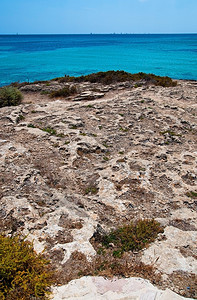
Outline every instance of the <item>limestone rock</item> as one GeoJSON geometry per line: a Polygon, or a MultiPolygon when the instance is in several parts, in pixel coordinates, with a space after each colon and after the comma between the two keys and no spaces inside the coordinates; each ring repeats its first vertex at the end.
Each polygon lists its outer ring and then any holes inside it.
{"type": "Polygon", "coordinates": [[[196,282],[197,270],[196,260],[197,218],[197,163],[196,159],[197,125],[196,121],[197,109],[197,100],[196,85],[191,81],[179,81],[176,87],[167,88],[156,86],[143,86],[135,88],[133,82],[107,85],[86,83],[76,83],[77,93],[68,98],[52,99],[46,93],[62,88],[69,84],[62,80],[29,84],[21,88],[24,98],[22,104],[16,107],[4,107],[0,109],[0,231],[11,234],[16,233],[24,235],[30,240],[34,241],[36,251],[46,250],[52,262],[61,272],[62,284],[78,276],[79,271],[84,270],[98,255],[93,246],[91,238],[97,233],[107,232],[111,229],[141,218],[156,218],[166,229],[149,248],[137,253],[129,253],[127,259],[132,264],[132,259],[153,266],[156,272],[161,275],[161,287],[170,289],[188,297],[196,297],[197,286],[196,282]]]}
{"type": "Polygon", "coordinates": [[[79,279],[71,281],[70,283],[64,286],[58,287],[53,289],[54,294],[52,297],[53,300],[64,300],[62,299],[73,300],[75,299],[80,300],[93,300],[91,299],[100,300],[163,300],[185,300],[189,299],[180,296],[173,292],[168,289],[164,291],[160,290],[155,287],[147,280],[139,278],[118,279],[108,280],[101,277],[83,277],[79,279]]]}

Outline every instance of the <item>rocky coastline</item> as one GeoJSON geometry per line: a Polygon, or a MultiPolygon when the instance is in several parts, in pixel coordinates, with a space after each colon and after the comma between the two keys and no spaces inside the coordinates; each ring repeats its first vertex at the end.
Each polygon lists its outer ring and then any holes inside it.
{"type": "MultiPolygon", "coordinates": [[[[27,236],[27,240],[33,241],[36,252],[45,251],[59,274],[58,285],[64,285],[73,280],[82,277],[82,285],[91,278],[82,276],[125,277],[141,277],[149,280],[161,290],[169,289],[181,296],[197,300],[197,141],[197,81],[178,80],[176,86],[166,87],[147,84],[142,80],[137,82],[129,81],[106,84],[87,82],[66,82],[58,80],[28,84],[18,86],[23,95],[22,103],[17,106],[0,108],[0,196],[1,200],[0,219],[0,231],[7,234],[15,233],[27,236]],[[95,238],[96,233],[109,232],[109,230],[139,219],[156,219],[165,229],[150,246],[140,251],[126,253],[121,261],[117,261],[123,271],[123,260],[127,263],[124,273],[105,265],[101,268],[98,263],[103,264],[102,253],[98,254],[99,244],[95,238]],[[74,91],[66,96],[50,97],[51,92],[65,89],[74,91]]],[[[121,287],[122,295],[102,296],[94,294],[95,299],[175,299],[180,299],[178,295],[164,297],[161,292],[156,298],[154,292],[145,298],[140,298],[140,294],[127,294],[121,287]]],[[[54,296],[54,300],[59,299],[91,299],[91,291],[87,294],[64,298],[54,296]]],[[[104,291],[112,291],[109,283],[109,289],[104,291]]],[[[102,280],[98,279],[100,287],[102,280]]]]}

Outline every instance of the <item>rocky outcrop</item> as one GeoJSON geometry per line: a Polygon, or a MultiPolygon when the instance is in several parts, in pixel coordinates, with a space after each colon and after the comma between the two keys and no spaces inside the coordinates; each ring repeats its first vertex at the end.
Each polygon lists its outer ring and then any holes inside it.
{"type": "Polygon", "coordinates": [[[100,300],[104,299],[107,300],[178,300],[189,299],[180,296],[167,289],[168,290],[163,291],[158,289],[148,282],[150,281],[139,278],[119,279],[108,280],[102,277],[83,277],[80,279],[72,281],[67,285],[60,287],[54,289],[54,295],[53,300],[60,300],[64,299],[71,300],[77,299],[78,300],[93,300],[91,299],[100,300]]]}
{"type": "MultiPolygon", "coordinates": [[[[24,99],[22,104],[17,107],[5,107],[0,109],[0,182],[1,188],[0,231],[8,233],[21,233],[34,242],[35,249],[39,252],[45,249],[56,267],[61,272],[61,284],[79,276],[77,268],[91,262],[97,254],[90,240],[99,226],[106,232],[110,229],[140,218],[156,218],[165,228],[164,233],[148,248],[141,252],[129,254],[128,260],[135,258],[147,265],[152,265],[161,276],[161,286],[170,288],[181,295],[196,298],[196,264],[197,196],[196,133],[197,99],[195,82],[179,81],[176,87],[166,88],[155,86],[146,86],[136,87],[126,84],[103,86],[99,84],[82,83],[77,86],[79,94],[66,99],[60,98],[52,99],[42,92],[44,84],[30,85],[22,88],[24,99]],[[76,254],[78,258],[79,265],[75,264],[76,254]]],[[[55,82],[45,85],[45,89],[59,89],[55,82]]]]}

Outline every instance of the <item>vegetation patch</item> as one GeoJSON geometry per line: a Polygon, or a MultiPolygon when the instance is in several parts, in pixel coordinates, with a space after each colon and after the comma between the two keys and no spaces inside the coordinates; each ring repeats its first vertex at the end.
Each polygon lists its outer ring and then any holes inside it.
{"type": "Polygon", "coordinates": [[[103,237],[101,241],[103,246],[108,249],[113,243],[113,256],[121,255],[125,252],[130,251],[137,251],[141,250],[155,240],[158,234],[163,232],[163,228],[161,226],[157,221],[153,220],[148,220],[140,220],[135,224],[131,222],[130,224],[111,231],[111,232],[103,237]]]}
{"type": "Polygon", "coordinates": [[[86,108],[94,108],[94,106],[90,104],[86,106],[88,107],[86,108]]]}
{"type": "Polygon", "coordinates": [[[62,97],[67,97],[73,95],[77,93],[77,90],[75,86],[70,86],[72,87],[67,86],[63,88],[52,92],[51,91],[50,96],[51,98],[62,97]]]}
{"type": "Polygon", "coordinates": [[[134,277],[132,276],[140,277],[148,279],[153,283],[161,284],[161,277],[160,273],[156,273],[152,265],[146,265],[139,261],[137,257],[125,254],[123,258],[114,257],[101,248],[97,252],[97,256],[93,257],[91,262],[88,262],[86,256],[82,253],[76,251],[72,253],[70,258],[65,264],[64,270],[60,271],[60,276],[58,276],[58,284],[64,284],[69,281],[83,276],[101,276],[109,278],[118,277],[134,277]]]}
{"type": "Polygon", "coordinates": [[[104,156],[103,159],[105,161],[109,161],[110,158],[106,156],[104,156]]]}
{"type": "Polygon", "coordinates": [[[161,279],[160,273],[156,273],[153,265],[145,265],[140,260],[140,253],[137,252],[155,240],[159,232],[163,232],[163,229],[159,223],[154,220],[140,220],[135,223],[131,223],[113,230],[108,234],[99,226],[90,240],[90,241],[97,253],[92,262],[88,262],[84,254],[77,252],[72,253],[70,259],[65,263],[66,274],[60,277],[60,280],[69,281],[78,277],[85,276],[102,276],[110,278],[115,276],[122,277],[128,277],[135,276],[149,279],[153,283],[159,284],[161,279]],[[131,255],[130,251],[134,251],[133,255],[131,255]]]}
{"type": "MultiPolygon", "coordinates": [[[[108,71],[106,72],[102,72],[94,73],[84,76],[77,77],[73,77],[66,75],[64,76],[66,77],[59,78],[55,78],[60,82],[86,82],[106,84],[106,85],[115,83],[119,82],[132,81],[137,82],[142,80],[146,82],[145,83],[154,85],[159,86],[168,87],[172,87],[177,85],[177,82],[166,76],[164,77],[159,76],[152,74],[148,74],[141,72],[134,74],[129,73],[124,71],[108,71]]],[[[136,84],[136,88],[137,87],[142,85],[143,84],[140,83],[136,84]]]]}
{"type": "Polygon", "coordinates": [[[0,235],[0,299],[5,300],[27,300],[31,299],[38,300],[44,300],[49,299],[48,297],[50,293],[50,287],[54,281],[54,276],[49,261],[45,258],[43,254],[38,254],[34,251],[32,243],[26,241],[17,236],[8,237],[4,235],[0,235]]]}
{"type": "Polygon", "coordinates": [[[194,198],[192,199],[197,198],[197,192],[191,191],[190,191],[186,193],[186,196],[190,198],[194,198]]]}
{"type": "Polygon", "coordinates": [[[161,135],[169,134],[167,135],[171,136],[182,136],[180,134],[174,133],[176,132],[169,130],[165,130],[167,131],[161,131],[160,134],[161,135]]]}
{"type": "Polygon", "coordinates": [[[49,95],[51,93],[49,91],[43,90],[39,93],[42,95],[49,95]]]}
{"type": "Polygon", "coordinates": [[[120,127],[119,130],[124,132],[128,132],[128,128],[126,128],[120,127]]]}
{"type": "Polygon", "coordinates": [[[22,99],[22,94],[17,88],[10,86],[8,87],[6,87],[0,88],[0,108],[6,106],[15,106],[20,104],[22,99]]]}
{"type": "Polygon", "coordinates": [[[103,142],[102,145],[107,148],[111,147],[105,142],[103,142]]]}
{"type": "Polygon", "coordinates": [[[64,138],[65,137],[64,133],[60,133],[56,134],[57,137],[64,138]]]}
{"type": "Polygon", "coordinates": [[[20,88],[22,87],[31,84],[28,82],[12,82],[10,85],[11,87],[20,88]]]}
{"type": "Polygon", "coordinates": [[[19,115],[17,118],[17,123],[19,123],[21,121],[25,120],[25,117],[23,115],[19,115]]]}
{"type": "Polygon", "coordinates": [[[72,125],[68,127],[71,129],[78,129],[78,126],[76,125],[72,125]]]}
{"type": "Polygon", "coordinates": [[[98,190],[99,189],[95,186],[90,186],[85,189],[85,193],[86,195],[89,194],[93,195],[97,194],[98,190]]]}
{"type": "Polygon", "coordinates": [[[31,123],[30,123],[26,126],[29,128],[36,128],[36,126],[31,123]]]}
{"type": "Polygon", "coordinates": [[[65,137],[64,133],[57,133],[57,131],[51,127],[50,126],[42,128],[39,127],[34,125],[35,124],[29,123],[27,126],[27,127],[32,128],[37,128],[41,130],[50,134],[51,135],[53,135],[57,137],[63,138],[65,137]]]}
{"type": "Polygon", "coordinates": [[[41,129],[45,132],[49,133],[51,135],[57,135],[57,134],[56,130],[50,127],[46,127],[46,128],[41,129]]]}

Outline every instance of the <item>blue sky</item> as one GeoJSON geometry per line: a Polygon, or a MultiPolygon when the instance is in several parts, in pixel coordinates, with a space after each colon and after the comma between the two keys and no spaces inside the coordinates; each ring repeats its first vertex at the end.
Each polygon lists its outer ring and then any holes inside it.
{"type": "Polygon", "coordinates": [[[64,33],[132,33],[197,33],[197,0],[0,0],[0,33],[64,33]]]}

